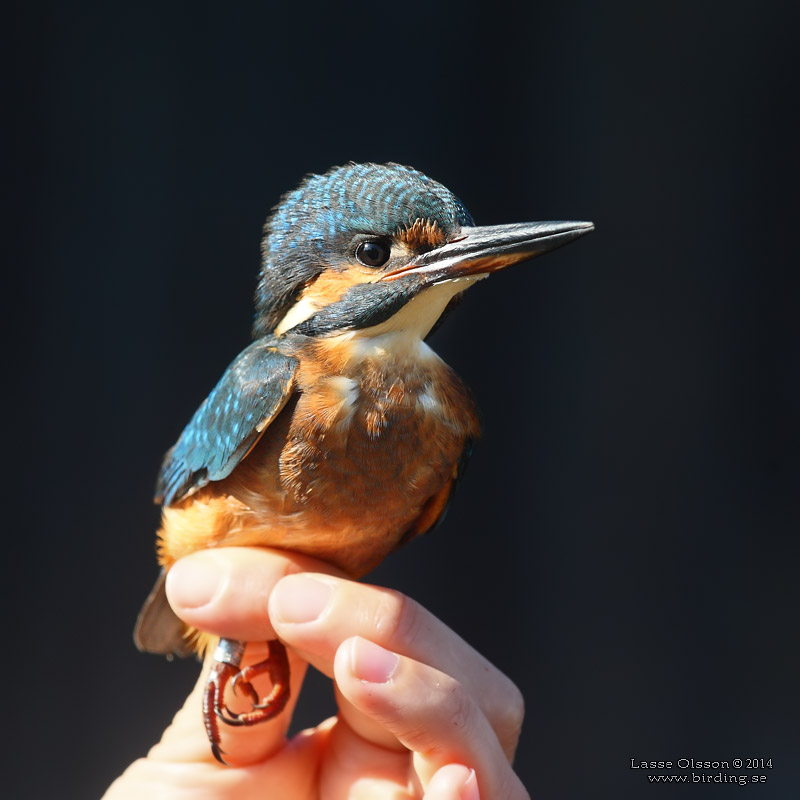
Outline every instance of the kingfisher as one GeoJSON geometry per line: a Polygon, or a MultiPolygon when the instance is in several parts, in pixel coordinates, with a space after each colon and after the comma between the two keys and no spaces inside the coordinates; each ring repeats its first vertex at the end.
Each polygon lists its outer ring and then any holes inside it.
{"type": "Polygon", "coordinates": [[[593,230],[593,223],[568,221],[476,226],[464,204],[445,187],[415,169],[397,164],[350,163],[307,178],[279,202],[265,226],[252,342],[235,358],[164,458],[155,498],[163,507],[156,551],[162,572],[138,617],[134,640],[143,651],[184,655],[216,647],[203,698],[203,718],[213,754],[223,764],[218,724],[252,725],[278,716],[289,699],[289,670],[285,647],[278,639],[268,643],[269,658],[241,670],[246,642],[213,638],[184,626],[167,604],[164,586],[166,573],[177,560],[197,550],[220,546],[267,546],[293,551],[327,561],[355,579],[363,576],[399,546],[432,529],[443,517],[481,427],[471,391],[428,345],[428,337],[471,285],[507,267],[553,250],[593,230]],[[248,698],[252,710],[234,714],[223,701],[228,685],[248,698]],[[253,678],[268,673],[273,687],[265,699],[253,688],[253,678]]]}

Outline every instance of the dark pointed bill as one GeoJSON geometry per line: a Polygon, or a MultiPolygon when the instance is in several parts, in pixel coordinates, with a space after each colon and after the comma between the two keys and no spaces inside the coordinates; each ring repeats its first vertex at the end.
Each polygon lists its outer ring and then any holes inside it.
{"type": "Polygon", "coordinates": [[[503,225],[462,228],[459,238],[420,255],[402,268],[386,274],[381,280],[392,280],[408,275],[418,275],[436,282],[472,275],[487,274],[546,253],[564,245],[594,230],[592,222],[558,221],[552,222],[518,223],[503,225]]]}

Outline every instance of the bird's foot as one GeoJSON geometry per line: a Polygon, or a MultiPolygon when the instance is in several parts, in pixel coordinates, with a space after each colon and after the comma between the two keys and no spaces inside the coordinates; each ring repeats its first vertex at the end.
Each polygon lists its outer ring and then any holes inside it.
{"type": "Polygon", "coordinates": [[[267,659],[239,671],[233,678],[232,687],[236,693],[245,693],[251,700],[252,708],[250,712],[236,714],[226,707],[225,721],[229,724],[250,725],[271,719],[278,715],[286,705],[290,696],[289,678],[290,670],[285,646],[277,640],[271,640],[269,644],[270,651],[267,659]],[[269,695],[261,701],[252,684],[253,679],[264,673],[268,674],[272,683],[272,689],[269,695]]]}
{"type": "Polygon", "coordinates": [[[285,646],[278,640],[269,641],[269,658],[239,670],[244,650],[244,643],[222,638],[214,655],[214,661],[205,686],[203,705],[204,723],[214,757],[221,763],[226,763],[222,757],[218,720],[232,726],[249,726],[274,718],[285,708],[290,696],[290,670],[285,646]],[[240,713],[232,712],[224,702],[225,689],[230,681],[235,693],[244,694],[251,701],[251,711],[240,713]],[[268,674],[272,682],[272,691],[262,701],[251,682],[264,672],[268,674]]]}

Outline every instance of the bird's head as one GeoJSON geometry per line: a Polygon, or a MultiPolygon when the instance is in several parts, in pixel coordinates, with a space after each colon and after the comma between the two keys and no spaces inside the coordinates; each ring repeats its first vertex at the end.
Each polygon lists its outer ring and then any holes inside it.
{"type": "Polygon", "coordinates": [[[292,332],[316,337],[351,331],[401,330],[424,339],[453,299],[474,282],[495,271],[555,249],[594,229],[588,222],[546,222],[477,227],[462,202],[445,187],[413,169],[394,164],[367,164],[339,166],[322,175],[311,175],[297,189],[284,196],[266,225],[262,247],[263,265],[256,297],[255,337],[292,332]]]}

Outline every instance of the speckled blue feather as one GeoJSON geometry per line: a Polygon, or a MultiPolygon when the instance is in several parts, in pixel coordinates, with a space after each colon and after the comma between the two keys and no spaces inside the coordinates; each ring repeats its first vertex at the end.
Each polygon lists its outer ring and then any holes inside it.
{"type": "Polygon", "coordinates": [[[257,310],[253,336],[263,336],[273,330],[306,283],[328,267],[336,268],[351,239],[358,234],[389,235],[422,219],[434,221],[448,238],[457,234],[462,226],[475,224],[462,202],[447,188],[414,169],[396,164],[382,165],[367,163],[337,167],[322,175],[310,175],[298,188],[284,196],[266,226],[262,248],[263,264],[256,298],[257,310]]]}
{"type": "Polygon", "coordinates": [[[266,421],[272,419],[283,407],[290,394],[297,360],[277,352],[272,336],[250,345],[231,363],[214,389],[194,415],[176,444],[166,455],[156,490],[156,501],[169,505],[178,502],[202,486],[227,477],[257,441],[266,421]]]}

